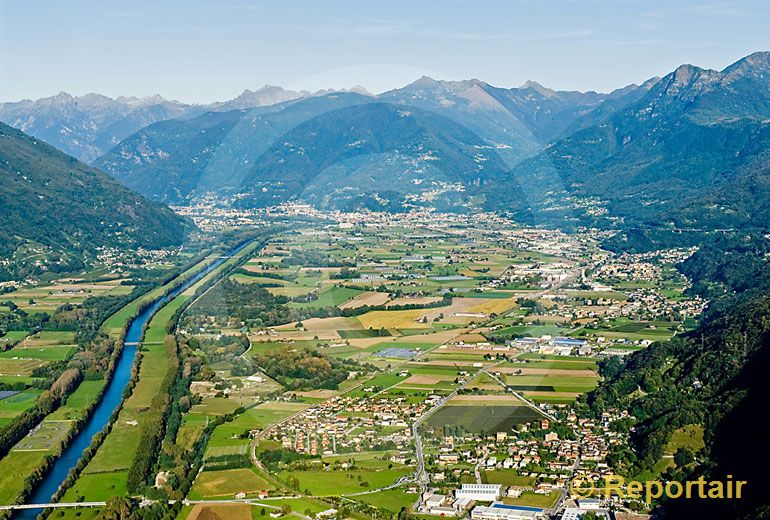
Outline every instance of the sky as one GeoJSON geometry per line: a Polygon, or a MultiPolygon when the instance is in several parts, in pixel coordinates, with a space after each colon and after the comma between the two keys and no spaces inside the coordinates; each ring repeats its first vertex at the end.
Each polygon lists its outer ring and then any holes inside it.
{"type": "Polygon", "coordinates": [[[304,1],[188,0],[180,1],[0,0],[0,101],[45,97],[63,90],[75,95],[96,92],[110,96],[159,94],[180,101],[202,103],[233,98],[245,89],[256,89],[266,84],[295,89],[343,88],[360,85],[375,93],[399,87],[425,75],[438,79],[480,79],[499,87],[515,87],[531,79],[553,89],[606,91],[666,74],[684,62],[719,70],[753,51],[770,50],[770,1],[700,0],[412,0],[304,1]]]}

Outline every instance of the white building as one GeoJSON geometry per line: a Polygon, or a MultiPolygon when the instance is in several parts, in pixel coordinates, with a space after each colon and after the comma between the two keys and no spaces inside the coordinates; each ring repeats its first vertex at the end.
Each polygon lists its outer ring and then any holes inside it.
{"type": "Polygon", "coordinates": [[[476,506],[471,512],[471,520],[534,520],[543,518],[543,510],[538,508],[518,506],[514,506],[498,503],[494,503],[490,506],[476,506]]]}
{"type": "Polygon", "coordinates": [[[463,498],[467,498],[478,501],[487,501],[491,502],[499,499],[501,492],[501,484],[462,484],[461,489],[455,491],[455,498],[459,499],[463,498]]]}
{"type": "Polygon", "coordinates": [[[580,508],[566,508],[560,520],[581,520],[585,514],[590,511],[596,514],[600,518],[610,520],[609,513],[605,510],[590,509],[580,508]]]}
{"type": "Polygon", "coordinates": [[[423,504],[426,509],[430,509],[438,507],[443,505],[447,500],[447,496],[443,495],[431,493],[426,493],[423,497],[423,504]]]}

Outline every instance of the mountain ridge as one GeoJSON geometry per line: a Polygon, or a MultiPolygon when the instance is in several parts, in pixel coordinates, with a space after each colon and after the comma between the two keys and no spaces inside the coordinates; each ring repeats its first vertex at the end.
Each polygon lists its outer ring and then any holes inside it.
{"type": "Polygon", "coordinates": [[[770,197],[766,182],[769,173],[766,162],[757,159],[770,144],[770,67],[763,53],[750,59],[751,66],[746,68],[744,58],[718,72],[684,64],[665,76],[632,102],[552,143],[537,155],[517,165],[511,172],[511,178],[527,180],[530,188],[529,212],[545,209],[546,194],[557,191],[581,197],[598,197],[605,200],[610,212],[631,222],[686,227],[717,224],[721,226],[746,225],[761,220],[751,216],[745,202],[746,194],[725,192],[724,188],[748,175],[758,175],[756,198],[764,208],[770,197]],[[712,203],[717,198],[722,200],[721,207],[712,203]],[[758,73],[757,63],[766,65],[758,73]]]}
{"type": "Polygon", "coordinates": [[[0,204],[4,208],[0,215],[0,255],[9,259],[20,246],[42,247],[56,256],[65,255],[71,260],[77,259],[102,247],[113,246],[158,248],[179,244],[194,226],[165,207],[145,199],[102,172],[84,164],[43,142],[0,122],[0,204]]]}

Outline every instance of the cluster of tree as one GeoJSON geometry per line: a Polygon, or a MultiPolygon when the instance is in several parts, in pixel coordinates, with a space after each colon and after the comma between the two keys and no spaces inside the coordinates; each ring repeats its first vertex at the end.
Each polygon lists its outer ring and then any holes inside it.
{"type": "Polygon", "coordinates": [[[288,257],[281,258],[280,266],[286,267],[299,265],[305,267],[354,267],[353,263],[347,262],[332,258],[326,253],[321,250],[307,248],[293,249],[288,257]]]}
{"type": "Polygon", "coordinates": [[[309,350],[293,350],[256,356],[255,361],[264,372],[281,383],[290,390],[317,389],[337,389],[339,384],[347,379],[351,370],[369,370],[368,366],[362,365],[352,360],[342,360],[328,357],[317,351],[309,350]]]}
{"type": "Polygon", "coordinates": [[[191,349],[204,352],[209,363],[216,363],[222,361],[231,361],[245,352],[249,347],[249,339],[244,335],[239,336],[222,336],[214,338],[202,337],[198,337],[194,336],[189,339],[189,345],[191,349]]]}
{"type": "Polygon", "coordinates": [[[229,280],[224,280],[200,297],[191,308],[190,312],[185,317],[184,327],[197,326],[199,317],[214,316],[225,322],[233,319],[239,322],[257,322],[270,326],[302,319],[305,315],[287,307],[283,304],[290,302],[288,298],[281,296],[274,296],[264,288],[253,284],[244,284],[229,280]]]}
{"type": "Polygon", "coordinates": [[[105,520],[159,520],[171,518],[175,518],[178,514],[182,507],[182,503],[178,502],[170,505],[166,502],[158,502],[142,507],[139,500],[133,497],[119,496],[115,496],[108,499],[105,506],[100,511],[99,517],[105,520]]]}
{"type": "Polygon", "coordinates": [[[333,273],[329,278],[336,279],[347,280],[357,278],[359,275],[357,271],[346,266],[343,266],[337,273],[333,273]]]}
{"type": "Polygon", "coordinates": [[[292,450],[270,449],[266,449],[259,452],[259,460],[269,468],[274,469],[278,468],[281,465],[290,465],[301,461],[305,461],[319,457],[297,452],[292,450]]]}
{"type": "Polygon", "coordinates": [[[206,466],[208,470],[221,470],[243,468],[251,467],[252,463],[248,455],[244,453],[235,453],[231,454],[228,454],[213,456],[206,459],[206,466]]]}

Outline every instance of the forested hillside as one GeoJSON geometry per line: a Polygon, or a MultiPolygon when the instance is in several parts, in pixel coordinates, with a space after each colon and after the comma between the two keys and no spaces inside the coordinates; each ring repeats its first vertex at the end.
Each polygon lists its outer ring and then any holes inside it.
{"type": "Polygon", "coordinates": [[[767,257],[768,241],[762,237],[752,238],[741,237],[718,242],[705,247],[679,267],[694,280],[694,290],[715,299],[697,331],[668,342],[658,343],[630,357],[624,367],[589,396],[589,403],[597,411],[612,408],[624,408],[630,410],[634,451],[623,449],[611,454],[610,461],[620,472],[630,475],[654,474],[673,433],[692,426],[703,428],[705,449],[681,457],[674,468],[667,470],[663,476],[683,480],[705,475],[709,479],[723,479],[728,475],[748,482],[746,500],[698,502],[684,499],[663,504],[661,512],[671,518],[695,517],[702,518],[764,518],[758,507],[764,502],[764,489],[770,482],[766,470],[770,457],[765,450],[757,449],[766,440],[766,431],[759,424],[770,395],[765,381],[770,359],[770,262],[767,257]]]}
{"type": "Polygon", "coordinates": [[[145,199],[98,170],[88,166],[44,143],[6,125],[0,123],[0,250],[0,257],[9,257],[21,246],[36,248],[37,254],[51,252],[55,257],[62,254],[78,258],[85,252],[104,246],[114,246],[158,248],[181,243],[192,225],[165,207],[145,199]]]}

